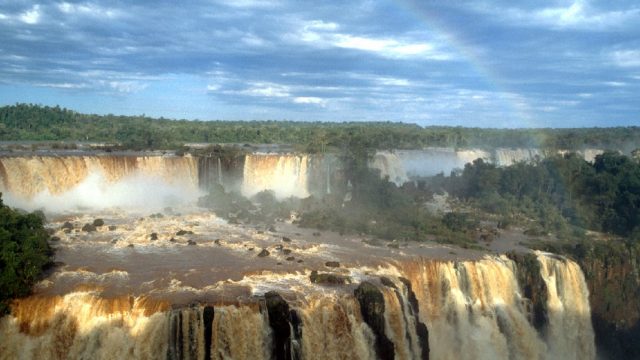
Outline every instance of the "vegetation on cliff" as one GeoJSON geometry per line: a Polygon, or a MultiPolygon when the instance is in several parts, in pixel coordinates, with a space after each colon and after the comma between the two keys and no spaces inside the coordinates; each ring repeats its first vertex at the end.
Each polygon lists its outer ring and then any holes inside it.
{"type": "Polygon", "coordinates": [[[501,215],[503,221],[525,223],[529,221],[532,233],[543,234],[552,232],[561,237],[583,236],[586,229],[624,236],[628,236],[640,230],[640,163],[626,156],[611,152],[596,156],[594,163],[589,163],[574,154],[547,158],[534,163],[521,163],[508,167],[499,167],[485,162],[479,159],[467,165],[461,173],[446,179],[440,179],[439,186],[458,198],[468,201],[484,211],[501,215]]]}
{"type": "Polygon", "coordinates": [[[41,276],[43,271],[51,264],[52,250],[47,243],[49,236],[43,226],[44,216],[40,213],[22,213],[4,205],[0,195],[0,315],[5,314],[8,310],[9,303],[11,299],[28,295],[31,291],[31,288],[41,276]]]}

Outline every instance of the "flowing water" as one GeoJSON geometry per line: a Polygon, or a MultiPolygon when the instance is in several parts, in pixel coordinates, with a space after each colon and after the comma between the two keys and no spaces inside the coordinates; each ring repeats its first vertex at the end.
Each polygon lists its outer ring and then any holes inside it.
{"type": "MultiPolygon", "coordinates": [[[[402,244],[398,249],[372,245],[362,237],[300,229],[286,222],[278,222],[273,229],[230,223],[194,205],[201,189],[198,158],[159,156],[103,157],[0,157],[3,197],[7,204],[46,208],[59,266],[37,285],[32,296],[14,302],[11,314],[0,319],[0,359],[258,359],[279,358],[304,359],[373,359],[377,358],[430,359],[587,359],[596,357],[587,291],[582,273],[576,263],[550,254],[536,253],[540,277],[546,285],[546,322],[542,328],[533,327],[529,303],[517,282],[518,264],[504,256],[428,243],[402,244]],[[342,279],[339,284],[312,281],[314,270],[342,279]],[[98,217],[106,223],[90,233],[81,228],[98,217]],[[285,305],[273,306],[271,291],[277,291],[285,305]],[[269,251],[268,257],[257,256],[262,249],[269,251]],[[338,268],[327,261],[339,261],[338,268]]],[[[243,165],[244,178],[241,187],[248,194],[271,188],[278,196],[309,195],[309,169],[324,168],[305,156],[256,154],[247,157],[243,165]]],[[[220,171],[208,178],[218,182],[220,171]]]]}

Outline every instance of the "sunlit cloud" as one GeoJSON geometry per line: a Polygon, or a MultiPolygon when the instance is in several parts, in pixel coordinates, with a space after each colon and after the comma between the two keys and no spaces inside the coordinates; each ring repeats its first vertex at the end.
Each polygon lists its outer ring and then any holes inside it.
{"type": "Polygon", "coordinates": [[[31,9],[24,12],[19,15],[19,18],[23,23],[31,25],[36,24],[40,21],[41,14],[40,9],[40,5],[34,5],[31,9]]]}

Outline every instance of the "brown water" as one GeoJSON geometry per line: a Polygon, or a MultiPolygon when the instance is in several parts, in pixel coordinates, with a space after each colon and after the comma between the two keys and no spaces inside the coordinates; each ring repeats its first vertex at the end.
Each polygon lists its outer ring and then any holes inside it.
{"type": "MultiPolygon", "coordinates": [[[[3,189],[9,192],[7,199],[37,207],[51,201],[48,226],[55,237],[57,267],[35,287],[34,295],[14,302],[11,315],[0,320],[0,359],[122,359],[127,358],[160,359],[255,359],[270,358],[275,337],[262,295],[273,289],[283,296],[298,319],[297,335],[290,338],[290,347],[303,359],[372,359],[376,357],[376,333],[365,321],[353,290],[366,280],[382,293],[382,327],[397,359],[420,359],[424,353],[418,328],[421,323],[428,327],[431,359],[587,359],[595,357],[587,291],[581,271],[575,263],[542,253],[537,255],[546,289],[548,324],[541,333],[529,322],[530,313],[517,281],[517,264],[488,250],[481,252],[428,243],[399,244],[398,248],[370,245],[371,239],[325,232],[317,236],[314,230],[298,228],[286,222],[276,223],[274,232],[248,225],[230,224],[205,209],[196,207],[198,167],[187,157],[106,161],[99,159],[22,159],[3,159],[3,189]],[[346,277],[346,285],[315,284],[309,279],[313,270],[346,277]],[[82,231],[82,226],[100,217],[105,223],[94,232],[82,231]],[[339,267],[327,267],[327,261],[339,261],[339,267]],[[269,251],[269,257],[257,256],[262,249],[269,251]],[[64,230],[63,223],[70,222],[73,229],[64,230]]],[[[515,248],[506,238],[496,242],[494,251],[515,248]]]]}

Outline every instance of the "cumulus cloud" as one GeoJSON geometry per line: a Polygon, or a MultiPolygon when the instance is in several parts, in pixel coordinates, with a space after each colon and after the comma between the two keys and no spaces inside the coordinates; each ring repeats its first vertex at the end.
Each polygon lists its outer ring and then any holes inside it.
{"type": "Polygon", "coordinates": [[[24,12],[19,15],[19,20],[26,24],[33,25],[33,24],[37,24],[40,20],[41,14],[40,9],[40,5],[34,5],[31,9],[24,12]]]}
{"type": "Polygon", "coordinates": [[[425,59],[438,60],[446,60],[450,59],[450,55],[438,50],[432,43],[417,40],[409,39],[386,37],[364,36],[340,32],[336,31],[341,27],[335,23],[327,23],[322,21],[314,20],[302,24],[300,31],[296,35],[287,34],[284,36],[295,41],[299,41],[315,47],[331,48],[332,47],[357,50],[374,53],[381,56],[391,58],[410,58],[417,57],[425,59]]]}

